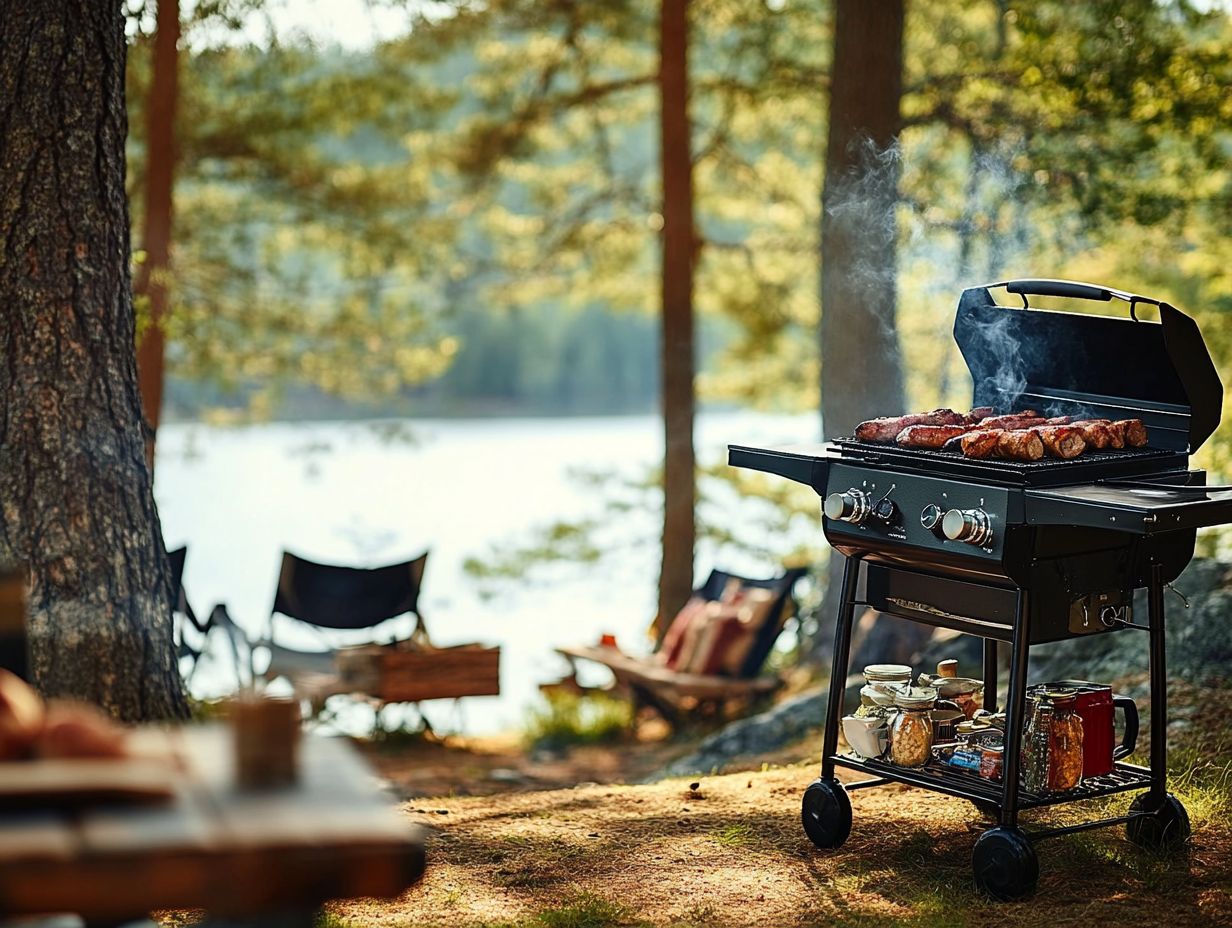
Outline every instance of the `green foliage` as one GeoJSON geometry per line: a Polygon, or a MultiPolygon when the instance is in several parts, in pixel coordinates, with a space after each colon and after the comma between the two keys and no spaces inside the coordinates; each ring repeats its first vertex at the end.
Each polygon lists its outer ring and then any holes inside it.
{"type": "Polygon", "coordinates": [[[624,923],[630,914],[626,906],[590,893],[582,893],[563,901],[561,905],[541,911],[534,918],[534,923],[545,928],[606,928],[624,923]]]}
{"type": "Polygon", "coordinates": [[[187,695],[191,723],[214,723],[224,721],[228,718],[228,699],[198,699],[187,695]]]}
{"type": "MultiPolygon", "coordinates": [[[[592,3],[462,2],[417,10],[409,33],[361,53],[276,41],[264,49],[211,41],[255,6],[257,0],[232,0],[196,7],[184,46],[169,372],[182,379],[245,388],[268,408],[281,384],[307,384],[350,400],[405,396],[430,408],[638,409],[654,389],[653,332],[659,234],[654,6],[617,0],[592,3]]],[[[932,0],[908,5],[901,161],[899,323],[912,405],[965,402],[968,382],[948,336],[957,288],[1025,269],[1102,279],[1157,293],[1198,314],[1223,370],[1232,369],[1228,323],[1229,135],[1232,31],[1226,11],[1177,0],[1100,0],[1090,3],[932,0]]],[[[693,4],[691,72],[698,244],[697,304],[716,342],[697,381],[703,397],[781,408],[814,408],[818,387],[816,253],[831,5],[815,0],[783,5],[701,0],[693,4]]],[[[148,23],[141,19],[130,54],[131,192],[143,177],[142,112],[149,70],[148,23]]],[[[1227,442],[1220,441],[1207,460],[1226,470],[1227,442]]]]}
{"type": "Polygon", "coordinates": [[[614,698],[602,693],[577,694],[564,692],[544,693],[540,705],[529,708],[524,729],[524,738],[528,745],[536,748],[557,749],[577,745],[607,743],[625,738],[630,733],[633,722],[632,706],[628,700],[614,698]]]}

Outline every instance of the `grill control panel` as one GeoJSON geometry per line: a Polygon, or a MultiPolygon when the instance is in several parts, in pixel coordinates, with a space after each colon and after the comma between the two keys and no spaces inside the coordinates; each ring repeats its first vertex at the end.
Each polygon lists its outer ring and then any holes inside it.
{"type": "Polygon", "coordinates": [[[1021,510],[1021,496],[1005,488],[958,483],[951,479],[928,477],[910,473],[899,473],[836,462],[829,470],[823,509],[826,534],[840,536],[847,542],[874,544],[881,540],[980,558],[1000,559],[1006,525],[1021,522],[1021,512],[1010,512],[1015,505],[1021,510]]]}

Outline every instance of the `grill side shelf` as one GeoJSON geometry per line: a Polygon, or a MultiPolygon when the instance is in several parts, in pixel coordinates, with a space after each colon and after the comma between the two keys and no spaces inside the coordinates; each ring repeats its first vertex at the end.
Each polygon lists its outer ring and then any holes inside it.
{"type": "Polygon", "coordinates": [[[1134,488],[1097,484],[1086,484],[1077,486],[1030,489],[1025,492],[1026,522],[1033,525],[1065,525],[1111,529],[1144,535],[1152,535],[1193,529],[1232,522],[1232,491],[1216,491],[1199,493],[1150,488],[1134,488]]]}
{"type": "Polygon", "coordinates": [[[784,477],[811,487],[820,494],[824,494],[828,467],[834,455],[833,446],[827,443],[807,445],[795,445],[765,448],[736,445],[728,445],[728,465],[765,472],[784,477]]]}

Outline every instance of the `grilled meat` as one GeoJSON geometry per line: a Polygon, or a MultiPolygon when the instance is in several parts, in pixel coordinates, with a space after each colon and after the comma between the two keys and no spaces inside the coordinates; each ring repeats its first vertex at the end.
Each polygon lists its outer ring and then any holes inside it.
{"type": "Polygon", "coordinates": [[[1002,459],[1024,461],[1038,461],[1044,454],[1044,445],[1041,436],[1033,429],[990,429],[969,431],[955,440],[959,448],[966,457],[982,459],[1002,459]]]}
{"type": "Polygon", "coordinates": [[[1148,430],[1140,418],[1114,421],[1114,425],[1121,426],[1123,430],[1125,445],[1129,447],[1147,447],[1149,440],[1148,430]]]}
{"type": "Polygon", "coordinates": [[[970,431],[956,439],[959,448],[965,456],[973,458],[988,458],[995,457],[1000,437],[1004,430],[991,429],[985,430],[970,431]]]}
{"type": "Polygon", "coordinates": [[[1124,429],[1115,427],[1111,421],[1106,419],[1091,419],[1071,423],[1076,427],[1081,428],[1084,439],[1089,448],[1104,449],[1111,448],[1118,449],[1124,447],[1124,429]]]}
{"type": "Polygon", "coordinates": [[[968,413],[963,416],[963,424],[971,426],[977,425],[984,419],[996,415],[996,411],[995,407],[975,407],[968,413]]]}
{"type": "Polygon", "coordinates": [[[994,429],[1015,430],[1046,423],[1046,419],[1031,410],[1023,412],[985,418],[978,423],[979,429],[994,429]]]}
{"type": "Polygon", "coordinates": [[[969,425],[914,425],[906,428],[896,436],[896,441],[900,446],[912,448],[926,448],[933,449],[940,448],[948,441],[969,431],[969,425]]]}
{"type": "Polygon", "coordinates": [[[1071,425],[1046,425],[1034,426],[1029,430],[1039,435],[1045,450],[1049,456],[1064,459],[1072,459],[1080,455],[1085,449],[1086,445],[1082,429],[1071,425]]]}
{"type": "Polygon", "coordinates": [[[862,422],[856,427],[855,436],[860,441],[889,443],[895,440],[899,433],[910,426],[919,425],[956,425],[962,423],[964,416],[949,409],[938,409],[931,412],[891,417],[883,417],[862,422]]]}
{"type": "Polygon", "coordinates": [[[1040,435],[1030,429],[1016,429],[1003,431],[998,439],[996,450],[996,457],[1012,460],[1029,461],[1036,461],[1044,456],[1044,445],[1040,435]]]}

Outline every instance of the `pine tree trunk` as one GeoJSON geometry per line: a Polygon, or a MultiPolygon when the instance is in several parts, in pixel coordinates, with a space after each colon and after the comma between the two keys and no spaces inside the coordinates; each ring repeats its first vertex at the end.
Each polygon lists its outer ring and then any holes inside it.
{"type": "MultiPolygon", "coordinates": [[[[894,211],[897,195],[904,14],[904,0],[837,0],[821,225],[821,407],[824,436],[849,435],[861,419],[902,412],[905,403],[901,359],[896,327],[896,228],[894,211]]],[[[822,617],[831,622],[836,608],[843,558],[833,555],[822,617]]]]}
{"type": "Polygon", "coordinates": [[[691,134],[688,106],[688,0],[662,0],[660,26],[660,86],[661,170],[663,189],[663,217],[661,279],[662,319],[661,370],[665,447],[664,470],[664,517],[659,595],[659,619],[661,631],[688,598],[692,589],[695,540],[695,462],[693,434],[695,412],[693,294],[696,245],[693,208],[691,134]]]}
{"type": "Polygon", "coordinates": [[[171,581],[144,454],[129,263],[129,225],[125,192],[125,21],[119,0],[5,0],[0,7],[0,229],[0,560],[21,564],[30,571],[29,627],[34,681],[48,695],[68,695],[92,701],[125,720],[183,717],[187,712],[171,642],[171,581]]]}
{"type": "Polygon", "coordinates": [[[176,160],[175,135],[175,116],[178,93],[178,42],[180,35],[179,0],[158,0],[152,74],[146,117],[146,141],[147,149],[142,242],[145,257],[134,286],[135,292],[149,299],[149,320],[138,347],[139,382],[147,431],[146,451],[149,464],[153,469],[156,438],[161,412],[164,380],[165,322],[169,308],[169,271],[172,228],[174,172],[176,160]]]}

